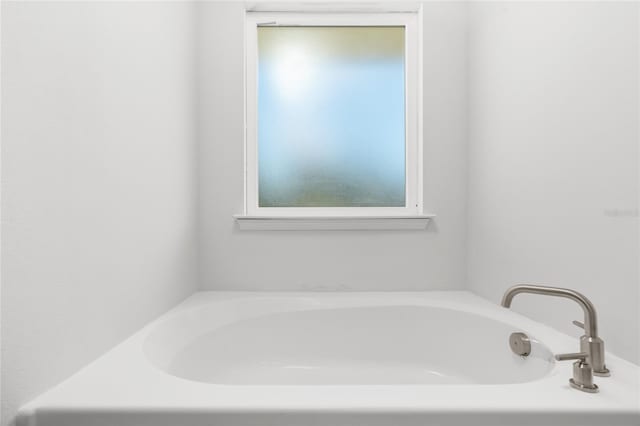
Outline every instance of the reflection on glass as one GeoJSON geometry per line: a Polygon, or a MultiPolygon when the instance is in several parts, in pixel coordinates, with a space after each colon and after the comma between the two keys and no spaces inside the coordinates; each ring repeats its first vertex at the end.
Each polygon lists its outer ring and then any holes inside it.
{"type": "Polygon", "coordinates": [[[258,162],[260,207],[388,207],[405,206],[405,148],[404,27],[258,27],[258,162]]]}

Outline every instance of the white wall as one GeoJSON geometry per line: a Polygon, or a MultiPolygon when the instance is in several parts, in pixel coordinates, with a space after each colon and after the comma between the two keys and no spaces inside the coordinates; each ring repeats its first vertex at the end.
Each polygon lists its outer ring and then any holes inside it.
{"type": "MultiPolygon", "coordinates": [[[[600,315],[601,333],[610,350],[636,363],[640,362],[639,348],[638,203],[639,32],[639,3],[584,2],[534,2],[478,3],[471,8],[470,63],[469,287],[475,292],[497,302],[506,288],[517,283],[535,283],[569,287],[580,291],[592,299],[600,315]]],[[[577,336],[582,331],[571,325],[571,320],[583,317],[580,309],[570,301],[523,295],[514,300],[514,309],[577,336]]]]}
{"type": "MultiPolygon", "coordinates": [[[[520,281],[574,287],[591,297],[600,311],[603,335],[610,349],[638,363],[638,146],[638,53],[637,4],[479,3],[471,7],[471,30],[467,31],[467,4],[430,2],[424,3],[425,205],[439,216],[427,232],[238,232],[231,217],[243,207],[243,3],[191,3],[7,3],[2,4],[2,171],[3,197],[2,286],[2,393],[3,425],[11,418],[17,406],[57,383],[193,291],[199,282],[203,289],[311,290],[324,288],[354,290],[458,289],[466,287],[498,303],[505,288],[520,281]]],[[[568,302],[520,295],[513,308],[578,336],[569,324],[581,311],[568,302]]]]}
{"type": "Polygon", "coordinates": [[[243,212],[243,33],[244,4],[236,3],[202,3],[199,14],[200,19],[199,138],[200,142],[201,228],[200,262],[202,287],[206,289],[314,290],[319,289],[363,290],[460,289],[465,284],[466,205],[466,4],[425,3],[424,13],[425,91],[424,126],[425,137],[424,162],[425,166],[424,195],[426,210],[438,214],[436,221],[426,232],[338,232],[238,232],[231,215],[243,212]]]}
{"type": "Polygon", "coordinates": [[[2,2],[2,196],[3,237],[2,242],[2,424],[8,424],[18,406],[70,375],[196,289],[196,178],[194,114],[193,6],[172,3],[52,2],[2,2]]]}

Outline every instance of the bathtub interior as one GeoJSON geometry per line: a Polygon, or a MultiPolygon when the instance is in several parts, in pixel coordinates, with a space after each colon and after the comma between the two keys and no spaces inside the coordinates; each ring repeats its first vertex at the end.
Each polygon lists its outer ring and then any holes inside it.
{"type": "Polygon", "coordinates": [[[194,309],[166,321],[149,335],[144,343],[144,354],[153,365],[168,374],[188,380],[223,385],[354,385],[511,384],[535,381],[548,375],[554,366],[551,350],[533,338],[532,353],[526,358],[511,353],[508,344],[509,334],[518,330],[514,326],[482,315],[443,307],[410,305],[331,307],[300,303],[284,306],[275,300],[250,305],[239,303],[223,309],[212,306],[194,309]]]}

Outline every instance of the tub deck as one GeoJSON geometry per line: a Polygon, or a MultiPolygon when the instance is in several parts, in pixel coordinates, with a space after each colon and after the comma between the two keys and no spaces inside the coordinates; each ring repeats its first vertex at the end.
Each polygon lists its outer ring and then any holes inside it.
{"type": "Polygon", "coordinates": [[[244,319],[243,312],[232,307],[239,301],[260,305],[265,299],[270,301],[270,310],[286,311],[299,305],[298,300],[310,301],[324,307],[401,306],[423,306],[460,310],[512,325],[514,331],[523,330],[543,343],[554,353],[576,352],[578,340],[466,292],[372,293],[268,293],[198,292],[59,385],[22,407],[19,413],[17,426],[177,426],[307,426],[365,426],[454,425],[499,426],[522,425],[631,426],[640,424],[640,368],[607,352],[607,363],[613,374],[608,378],[594,378],[601,390],[598,394],[583,393],[570,388],[567,381],[571,375],[571,362],[557,363],[543,376],[529,382],[504,384],[324,384],[320,386],[305,384],[217,384],[184,379],[161,370],[162,352],[153,360],[155,348],[152,336],[168,324],[178,324],[204,307],[215,306],[216,310],[236,321],[244,319]]]}

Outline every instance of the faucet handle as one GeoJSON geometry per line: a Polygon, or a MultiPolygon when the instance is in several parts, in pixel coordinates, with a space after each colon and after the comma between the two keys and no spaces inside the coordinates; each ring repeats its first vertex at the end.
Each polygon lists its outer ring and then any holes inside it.
{"type": "Polygon", "coordinates": [[[574,388],[585,392],[594,393],[598,392],[599,390],[598,386],[593,383],[593,370],[591,366],[588,362],[589,356],[586,352],[579,352],[577,353],[568,353],[555,355],[555,359],[559,361],[570,360],[576,360],[573,364],[573,378],[569,379],[570,386],[574,388]]]}
{"type": "Polygon", "coordinates": [[[582,329],[584,329],[584,323],[576,320],[572,321],[573,324],[578,327],[582,329]]]}
{"type": "Polygon", "coordinates": [[[585,352],[580,352],[576,353],[571,353],[559,354],[555,355],[555,359],[559,361],[574,360],[578,360],[582,362],[587,362],[588,354],[585,352]]]}

